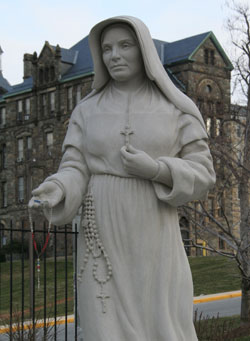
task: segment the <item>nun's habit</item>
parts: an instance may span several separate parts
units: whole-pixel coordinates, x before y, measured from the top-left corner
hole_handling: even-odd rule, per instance
[[[93,55],[95,75],[92,93],[77,106],[72,115],[63,147],[64,153],[58,172],[46,180],[55,182],[64,190],[65,199],[53,209],[53,223],[60,225],[71,222],[85,198],[85,205],[83,221],[78,240],[78,287],[80,324],[84,334],[84,341],[193,341],[197,340],[192,321],[193,311],[193,291],[191,273],[181,237],[176,207],[192,200],[205,198],[208,190],[213,186],[215,179],[211,156],[207,144],[207,136],[202,118],[195,104],[175,87],[171,82],[162,66],[147,28],[141,21],[135,18],[123,16],[109,19],[96,25],[89,34],[90,47]],[[133,27],[137,37],[145,65],[147,80],[126,102],[120,91],[116,89],[102,61],[100,38],[102,30],[111,23],[126,23]],[[119,151],[124,144],[124,136],[121,132],[129,121],[133,132],[130,136],[130,143],[137,149],[142,150],[160,163],[159,172],[151,181],[133,177],[125,172]],[[173,182],[171,189],[164,182],[167,166],[170,170]]]

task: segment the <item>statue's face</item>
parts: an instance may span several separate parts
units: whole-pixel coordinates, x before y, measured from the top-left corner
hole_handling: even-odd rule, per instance
[[[102,42],[103,60],[106,67],[111,77],[115,80],[120,82],[129,81],[137,77],[142,75],[144,72],[144,66],[140,50],[137,42],[130,30],[125,27],[119,26],[114,26],[106,30],[103,36]]]

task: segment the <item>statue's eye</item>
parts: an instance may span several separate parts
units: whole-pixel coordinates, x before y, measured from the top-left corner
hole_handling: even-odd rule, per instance
[[[128,42],[124,42],[122,45],[123,49],[124,47],[125,49],[130,47],[131,46]]]
[[[110,46],[103,46],[102,50],[104,54],[105,53],[106,53],[110,51],[111,50]]]

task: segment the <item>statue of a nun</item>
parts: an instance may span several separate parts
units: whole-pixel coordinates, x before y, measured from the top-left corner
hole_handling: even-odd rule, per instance
[[[181,236],[177,212],[177,207],[193,200],[205,198],[208,191],[216,181],[211,157],[207,144],[207,135],[201,115],[194,103],[173,85],[161,63],[147,27],[137,17],[121,16],[108,19],[97,24],[90,32],[89,39],[94,65],[93,91],[74,109],[63,145],[63,157],[57,173],[49,177],[33,192],[30,207],[38,205],[34,200],[48,201],[49,206],[53,208],[52,223],[59,225],[71,222],[79,208],[83,206],[82,222],[78,239],[78,283],[80,324],[84,334],[84,341],[197,341],[192,319],[193,315],[193,290],[191,274]],[[45,213],[48,217],[50,209],[45,209]]]

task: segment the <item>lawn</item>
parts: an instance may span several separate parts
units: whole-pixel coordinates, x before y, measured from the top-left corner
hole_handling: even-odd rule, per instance
[[[213,256],[211,257],[189,257],[189,260],[192,272],[194,285],[194,295],[209,294],[236,290],[240,290],[240,281],[239,272],[235,261],[219,256]],[[7,261],[6,263],[0,263],[0,315],[8,314],[10,310],[10,273],[9,269],[10,265]],[[65,265],[64,258],[57,260],[57,294],[56,298],[58,315],[64,315],[65,307]],[[53,259],[47,259],[46,266],[47,285],[46,292],[46,305],[47,313],[54,313],[54,279],[55,275]],[[17,311],[21,310],[22,299],[21,290],[21,261],[13,261],[13,311]],[[37,278],[36,276],[35,297],[35,304],[37,311],[43,311],[44,301],[44,290],[43,281],[44,265],[41,261],[41,286],[39,291],[37,288]],[[72,257],[70,257],[68,263],[68,299],[69,313],[73,313],[73,266]],[[27,259],[24,263],[24,303],[25,309],[28,315],[30,302],[29,287],[29,264]]]
[[[194,295],[198,296],[202,294],[210,294],[238,290],[240,289],[241,283],[240,274],[237,265],[235,261],[228,258],[223,257],[219,256],[213,256],[209,257],[189,257],[189,261],[192,273],[194,286]]]
[[[4,318],[10,311],[10,262],[0,263],[0,317]],[[56,308],[58,317],[65,314],[65,263],[64,258],[58,258],[57,263],[56,276],[57,282],[56,299],[57,303]],[[55,307],[54,303],[55,299],[54,283],[55,277],[54,259],[47,259],[46,266],[46,315],[54,315]],[[22,284],[21,261],[13,261],[13,276],[12,281],[13,285],[12,304],[13,313],[16,314],[21,311],[22,303]],[[39,291],[37,285],[37,273],[35,270],[35,301],[36,313],[41,319],[44,315],[44,264],[42,260],[41,264],[40,281],[41,283]],[[30,283],[29,264],[28,260],[25,260],[24,265],[24,304],[25,316],[29,318],[30,296]],[[68,291],[67,289],[68,298],[67,302],[68,306],[68,313],[72,315],[74,302],[73,297],[73,266],[72,257],[70,257],[67,264]]]
[[[189,261],[192,272],[194,285],[194,292],[195,296],[236,290],[240,290],[240,279],[238,267],[235,261],[219,256],[212,256],[210,257],[189,257]],[[0,324],[8,323],[10,308],[10,262],[0,263]],[[21,267],[21,261],[13,261],[13,290],[12,303],[13,313],[13,322],[17,319],[18,312],[20,313],[22,304]],[[57,316],[63,316],[65,313],[65,263],[64,258],[57,259],[57,288],[56,299],[57,303],[56,308],[57,312]],[[54,304],[55,299],[54,286],[55,271],[53,259],[47,259],[46,266],[46,275],[47,279],[46,292],[46,316],[54,316],[55,307]],[[41,261],[41,286],[39,290],[37,288],[37,274],[36,272],[35,293],[36,319],[43,318],[44,310],[44,288],[43,283],[44,265]],[[73,262],[72,257],[69,257],[67,269],[68,287],[68,314],[72,314],[74,309],[73,272]],[[24,296],[25,318],[29,318],[30,295],[29,292],[29,262],[25,259],[24,266]],[[238,325],[240,321],[238,316],[231,319],[232,323]],[[233,340],[244,341],[249,340],[249,336],[235,339]],[[213,339],[200,337],[200,340],[211,340]],[[218,324],[223,324],[224,319],[220,319]]]

